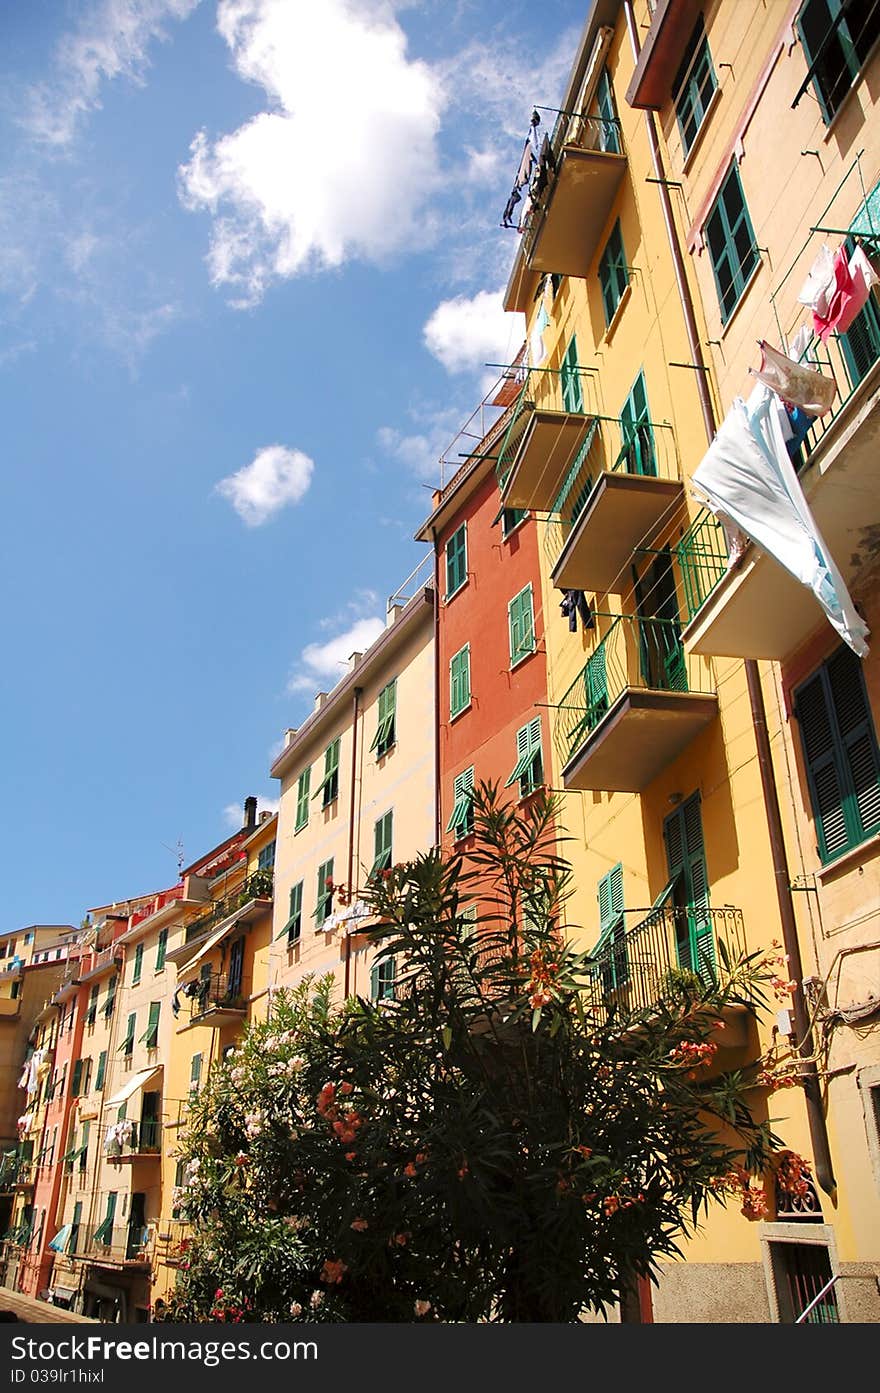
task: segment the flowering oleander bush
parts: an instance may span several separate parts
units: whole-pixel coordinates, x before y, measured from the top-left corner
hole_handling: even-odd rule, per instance
[[[474,796],[475,837],[466,856],[430,853],[374,879],[368,895],[383,924],[372,936],[398,967],[393,1000],[335,1003],[333,978],[309,979],[273,997],[269,1022],[252,1025],[194,1102],[183,1142],[184,1184],[177,1199],[193,1229],[173,1307],[176,1319],[352,1321],[574,1321],[585,1308],[604,1310],[678,1248],[711,1205],[737,1198],[747,1218],[766,1212],[763,1184],[779,1159],[785,1184],[802,1185],[802,1164],[746,1106],[751,1073],[720,1073],[716,1056],[727,1006],[761,1007],[778,978],[779,962],[756,955],[722,966],[720,979],[638,1012],[597,1002],[595,968],[558,927],[571,873],[558,852],[554,802],[537,794],[527,807],[501,803],[494,787],[482,785]],[[476,903],[476,922],[462,913]]]

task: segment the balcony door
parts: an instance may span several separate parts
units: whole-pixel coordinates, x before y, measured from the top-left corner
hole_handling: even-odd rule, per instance
[[[144,1151],[158,1150],[159,1140],[159,1106],[160,1094],[157,1090],[142,1094],[142,1106],[139,1137],[139,1150]]]
[[[687,691],[687,676],[684,652],[681,642],[679,615],[671,556],[667,548],[654,560],[640,579],[634,566],[633,571],[636,604],[639,620],[639,637],[641,676],[646,687],[656,690]]]
[[[133,1260],[142,1249],[145,1238],[145,1194],[141,1192],[132,1192],[131,1197],[130,1210],[127,1239],[126,1257]]]
[[[238,998],[241,994],[242,984],[245,938],[242,936],[233,942],[230,949],[230,955],[228,977],[228,999]]]
[[[692,795],[664,820],[664,832],[669,878],[672,884],[677,962],[680,969],[695,973],[708,985],[715,981],[716,966],[711,916],[709,912],[709,891],[702,826],[699,792]]]

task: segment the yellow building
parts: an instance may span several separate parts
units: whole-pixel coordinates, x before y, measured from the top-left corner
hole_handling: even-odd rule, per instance
[[[313,712],[297,730],[287,730],[285,747],[272,766],[272,775],[282,781],[276,859],[276,892],[269,982],[272,988],[294,984],[306,974],[334,972],[339,993],[381,996],[393,991],[393,962],[372,970],[374,951],[362,933],[370,923],[361,894],[371,875],[429,849],[436,841],[434,590],[421,584],[405,603],[390,602],[385,630],[366,652],[352,654],[348,672],[330,694],[318,693]]]
[[[599,0],[589,12],[566,90],[542,151],[505,296],[506,308],[526,312],[528,352],[520,402],[499,455],[501,503],[544,516],[545,613],[568,593],[573,623],[547,624],[548,701],[556,707],[554,783],[560,791],[578,892],[569,905],[570,928],[594,951],[601,988],[643,1006],[689,979],[717,973],[725,950],[764,950],[776,938],[797,949],[785,848],[774,805],[773,757],[779,790],[789,790],[781,737],[764,739],[765,712],[778,721],[776,675],[742,659],[782,657],[754,640],[767,627],[795,642],[818,628],[827,647],[837,646],[813,597],[766,559],[747,556],[741,570],[727,575],[727,549],[721,527],[692,500],[689,482],[734,394],[748,392],[755,337],[779,343],[778,321],[791,333],[797,292],[810,266],[810,251],[782,285],[788,264],[816,225],[849,229],[877,175],[868,137],[859,133],[860,164],[841,123],[855,130],[868,97],[861,79],[829,140],[814,102],[785,116],[810,68],[786,3],[750,7],[730,0],[704,7],[672,0],[650,6]],[[799,1090],[771,1096],[756,1088],[753,1110],[777,1118],[789,1146],[811,1159],[816,1180],[811,1218],[797,1218],[768,1182],[768,1220],[747,1222],[734,1207],[715,1213],[679,1263],[667,1265],[653,1299],[654,1320],[792,1320],[835,1272],[846,1273],[816,1309],[824,1319],[854,1318],[872,1307],[869,1246],[840,1247],[849,1226],[841,1193],[826,1193],[822,1108]],[[730,1021],[718,1061],[731,1069],[754,1061],[794,1023]],[[706,638],[726,593],[733,599],[763,567],[765,591],[733,611],[748,638],[732,645],[730,622],[719,617],[724,640]],[[826,437],[847,430],[846,406],[823,437],[817,474],[835,457]],[[849,476],[856,488],[847,505],[866,518],[868,482]],[[832,546],[846,552],[845,534],[820,521]],[[864,897],[851,892],[846,914],[865,913]],[[862,1182],[846,1202],[858,1206],[869,1198]],[[852,1095],[849,1128],[860,1112]]]

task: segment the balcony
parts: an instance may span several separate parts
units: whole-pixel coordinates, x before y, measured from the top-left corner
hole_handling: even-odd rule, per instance
[[[616,618],[558,706],[554,734],[565,789],[641,792],[677,757],[717,715],[717,697],[712,688],[707,663],[686,653],[681,644],[679,626],[675,620],[622,615]]]
[[[619,121],[594,115],[559,112],[550,140],[550,155],[544,189],[536,196],[533,189],[533,204],[522,233],[523,256],[529,271],[585,277],[611,212],[627,166]]]
[[[735,907],[681,906],[671,902],[655,908],[627,911],[591,956],[592,979],[591,1004],[595,1011],[606,1012],[613,1008],[624,1013],[650,1010],[663,1000],[671,1009],[697,1000],[704,989],[718,983],[725,960],[733,964],[746,950],[742,913]],[[721,1039],[725,1045],[736,1046],[746,1042],[726,1021],[728,1032]],[[626,918],[640,916],[630,928],[625,927]]]
[[[129,1164],[145,1158],[159,1159],[161,1154],[161,1123],[155,1119],[143,1119],[139,1122],[125,1120],[113,1124],[104,1143],[104,1154],[107,1160],[116,1164]]]
[[[802,448],[797,473],[817,526],[848,587],[867,573],[880,557],[877,494],[877,461],[880,444],[880,314],[870,305],[862,314],[858,340],[852,332],[828,346],[827,356],[820,364],[822,371],[835,377],[840,401],[830,413],[815,422]],[[738,564],[728,567],[726,546],[720,533],[714,541],[709,536],[715,524],[702,515],[676,549],[683,572],[699,576],[682,638],[690,653],[737,658],[787,660],[825,621],[824,613],[812,592],[769,556],[750,544]]]
[[[630,424],[614,418],[594,417],[550,510],[553,516],[545,533],[545,548],[554,586],[560,589],[575,589],[602,594],[616,593],[631,586],[628,565],[635,550],[656,534],[682,501],[683,491],[673,433],[668,425],[643,420]]]
[[[641,51],[625,98],[631,107],[643,109],[660,109],[669,99],[674,79],[686,47],[702,8],[700,0],[656,0],[647,34],[643,37]]]
[[[232,915],[236,915],[236,922],[245,923],[265,912],[272,902],[274,877],[272,869],[260,869],[252,874],[228,895],[221,899],[207,904],[205,910],[187,924],[184,944],[166,953],[166,960],[177,962],[188,958],[190,946]]]
[[[500,448],[496,473],[504,506],[550,512],[581,451],[589,450],[596,416],[585,407],[588,376],[586,369],[574,368],[568,371],[533,369],[525,373],[523,385]]]
[[[247,1012],[246,998],[241,979],[230,981],[228,974],[212,973],[210,977],[198,978],[180,987],[190,1012],[178,1026],[178,1030],[184,1030],[196,1025],[218,1028],[243,1021]],[[186,1005],[181,1008],[182,1012],[186,1012]]]
[[[69,1242],[68,1253],[74,1260],[118,1268],[150,1268],[155,1245],[155,1235],[151,1227],[143,1224],[129,1224],[116,1227],[105,1221],[96,1225],[81,1225]]]

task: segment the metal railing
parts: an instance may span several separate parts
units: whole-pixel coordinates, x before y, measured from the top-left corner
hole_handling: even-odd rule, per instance
[[[725,955],[731,964],[746,952],[742,911],[736,907],[684,906],[668,903],[656,908],[623,911],[617,924],[590,960],[593,973],[591,1007],[598,1011],[614,1009],[630,1012],[649,1009],[662,1001],[673,1008],[697,1001],[706,988],[720,983]],[[625,928],[627,916],[643,916],[632,928]]]
[[[623,615],[616,617],[559,704],[554,725],[554,736],[557,752],[564,766],[604,718],[620,695],[627,689],[711,693],[705,677],[706,665],[698,655],[687,654],[681,643],[679,622],[669,619]]]
[[[161,1149],[161,1122],[157,1119],[142,1119],[141,1121],[127,1120],[115,1124],[110,1128],[103,1147],[105,1157],[110,1160],[137,1155],[158,1154]]]
[[[155,1231],[153,1227],[143,1224],[130,1224],[108,1227],[103,1223],[88,1225],[80,1225],[77,1233],[72,1235],[68,1248],[68,1254],[81,1260],[104,1261],[123,1264],[147,1265],[151,1262],[155,1249]]]
[[[539,181],[532,180],[530,191],[533,201],[533,207],[527,216],[523,229],[523,247],[526,258],[530,257],[547,205],[546,192],[552,190],[557,175],[560,158],[565,147],[571,147],[602,154],[625,155],[621,124],[618,119],[542,107],[541,110],[556,110],[556,120],[549,138],[549,159],[539,157]],[[544,178],[540,179],[540,167],[543,158]]]
[[[213,973],[183,986],[184,1004],[181,1010],[182,1015],[188,1006],[190,1021],[194,1021],[215,1009],[240,1010],[244,1013],[246,1006],[246,996],[241,978],[230,980],[228,974]],[[191,994],[187,994],[187,986],[192,988]]]
[[[729,570],[727,541],[721,523],[707,509],[702,509],[673,550],[680,571],[686,622],[693,618]]]
[[[388,597],[386,611],[390,611],[394,606],[404,606],[418,594],[433,584],[435,559],[433,550],[426,553],[419,562],[393,594]]]
[[[841,1274],[837,1273],[823,1286],[795,1320],[794,1324],[800,1324],[807,1321],[807,1317],[811,1316],[809,1323],[839,1323],[839,1314],[836,1301],[836,1294],[818,1310],[819,1304],[833,1289]]]
[[[601,474],[606,472],[674,481],[680,480],[681,474],[674,433],[667,423],[654,422],[645,417],[633,423],[612,417],[594,415],[551,509],[544,536],[544,553],[550,568],[554,566],[571,532],[586,506],[594,486]]]
[[[496,467],[496,475],[501,488],[514,463],[524,434],[534,411],[538,410],[585,417],[596,416],[595,402],[592,385],[596,371],[579,366],[568,369],[532,368],[524,371],[521,389],[500,447]]]
[[[273,896],[274,874],[270,868],[262,868],[253,873],[243,881],[241,885],[220,900],[209,902],[206,906],[205,910],[187,924],[185,938],[187,944],[206,933],[213,927],[250,902],[259,899],[271,900]]]

